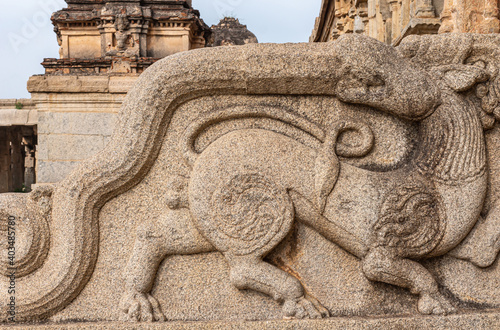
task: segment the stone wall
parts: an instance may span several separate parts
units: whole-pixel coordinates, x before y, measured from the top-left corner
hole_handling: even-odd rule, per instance
[[[458,1],[444,0],[444,9],[441,15],[442,24],[439,33],[454,32],[464,32],[487,33],[496,33],[500,32],[500,27],[499,4],[498,0],[466,0]]]
[[[499,23],[498,1],[494,0],[389,0],[323,0],[320,12],[310,39],[311,42],[323,42],[337,39],[340,35],[348,33],[359,33],[367,35],[389,44],[398,45],[405,36],[443,33],[448,32],[462,32],[495,33],[500,32]]]

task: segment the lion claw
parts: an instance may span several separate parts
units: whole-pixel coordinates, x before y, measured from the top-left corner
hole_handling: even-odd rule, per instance
[[[318,319],[326,317],[330,315],[328,310],[323,306],[319,302],[318,300],[311,296],[307,295],[297,299],[292,299],[286,300],[283,306],[284,319],[290,319],[294,318],[301,319],[307,318],[314,319]]]
[[[433,293],[431,294],[427,293],[423,293],[420,297],[418,304],[418,310],[420,313],[430,315],[430,314],[437,315],[445,315],[455,313],[456,309],[452,305],[446,298],[439,293]]]
[[[161,310],[160,305],[156,299],[149,294],[133,291],[125,294],[122,299],[120,306],[122,312],[121,317],[122,321],[144,322],[165,321],[167,320]]]

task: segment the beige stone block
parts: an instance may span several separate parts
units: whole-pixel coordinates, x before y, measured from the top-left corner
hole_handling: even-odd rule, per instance
[[[56,134],[46,135],[45,141],[47,148],[48,160],[84,160],[94,155],[105,147],[104,137],[100,135],[78,135]]]
[[[8,109],[10,110],[0,110],[0,126],[10,126],[16,123],[23,123],[27,121],[27,117],[28,111],[25,111],[13,109]]]
[[[39,119],[38,132],[41,134],[67,134],[90,135],[100,135],[107,136],[111,135],[115,124],[116,115],[112,113],[96,113],[58,112],[42,112]]]
[[[38,138],[37,153],[36,158],[39,160],[47,160],[49,159],[48,152],[48,134],[38,134],[37,140]]]
[[[0,110],[0,126],[10,126],[17,125],[21,126],[30,125],[36,125],[38,117],[36,110],[29,110],[9,109],[4,110]]]
[[[37,109],[39,113],[46,112],[76,112],[89,113],[93,112],[110,113],[117,113],[126,95],[126,93],[65,93],[42,92],[40,93],[32,93],[32,97],[37,104]]]
[[[68,39],[69,47],[69,57],[74,58],[78,58],[91,59],[96,58],[101,56],[101,39],[99,33],[87,33],[90,35],[74,35],[70,35]],[[80,34],[84,31],[79,31]]]
[[[188,36],[190,32],[183,30],[177,30],[173,29],[169,30],[158,28],[152,29],[147,38],[148,46],[147,52],[149,57],[161,58],[180,52],[189,50],[189,46],[183,42],[183,35]]]
[[[109,76],[46,76],[38,75],[36,76],[32,76],[28,81],[27,88],[30,93],[39,92],[50,92],[61,93],[65,92],[80,93],[104,93],[108,92]]]
[[[109,82],[109,92],[112,93],[126,93],[131,89],[133,85],[136,81],[139,76],[140,75],[136,75],[134,76],[111,76]]]
[[[80,81],[80,85],[76,91],[77,93],[82,91],[90,93],[95,92],[102,92],[106,93],[109,92],[109,76],[78,76],[78,80]]]
[[[39,160],[37,166],[37,184],[55,183],[60,181],[66,177],[69,173],[77,167],[80,162],[78,161],[68,161],[64,162],[60,161],[49,161]]]

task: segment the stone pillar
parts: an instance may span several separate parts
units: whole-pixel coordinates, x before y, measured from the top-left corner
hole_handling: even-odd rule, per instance
[[[368,26],[368,35],[371,37],[376,38],[377,36],[377,31],[376,12],[377,14],[376,6],[376,2],[373,0],[372,1],[368,1],[368,17],[369,21]]]
[[[434,18],[435,16],[435,12],[433,4],[432,5],[432,0],[417,0],[415,15],[418,18]]]
[[[182,37],[182,46],[184,50],[189,50],[191,49],[190,44],[189,34],[183,34]]]
[[[10,192],[10,166],[11,162],[10,151],[10,127],[0,127],[0,193]]]
[[[24,148],[24,185],[27,192],[31,191],[32,185],[36,182],[35,167],[35,142],[36,138],[33,129],[30,127],[23,127],[23,132],[22,145]]]
[[[63,35],[62,38],[62,42],[60,51],[60,55],[62,59],[68,58],[70,57],[69,50],[69,39],[68,35]]]
[[[392,20],[391,19],[392,26],[391,35],[392,39],[391,41],[399,37],[401,33],[400,18],[401,1],[399,0],[389,0],[390,10],[391,8]]]
[[[10,188],[11,191],[19,191],[22,189],[24,181],[24,159],[22,141],[21,127],[16,127],[11,130],[11,171],[12,185]]]

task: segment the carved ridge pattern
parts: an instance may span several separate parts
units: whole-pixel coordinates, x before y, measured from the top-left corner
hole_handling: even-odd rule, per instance
[[[42,266],[48,254],[50,243],[50,231],[47,216],[47,214],[37,214],[30,201],[27,201],[28,212],[31,216],[16,218],[16,223],[14,227],[16,231],[17,235],[29,236],[28,240],[24,240],[21,244],[27,242],[29,246],[17,247],[17,251],[21,249],[25,251],[22,255],[17,254],[15,260],[15,274],[16,278],[21,278],[32,273]],[[3,214],[0,211],[0,233],[3,237],[7,237],[8,227],[8,222],[9,214]],[[0,271],[2,275],[7,276],[10,274],[8,260],[0,262]]]
[[[453,98],[454,102],[460,105],[446,103],[439,107],[432,116],[422,122],[421,135],[423,139],[420,153],[416,156],[416,164],[422,172],[434,175],[437,179],[446,182],[461,182],[474,180],[478,177],[483,175],[486,169],[485,146],[483,135],[482,126],[476,114],[471,113],[475,107],[464,105],[458,98]],[[441,127],[440,131],[435,129]]]
[[[281,233],[287,233],[293,221],[294,213],[291,201],[285,189],[281,188],[263,176],[256,173],[247,173],[234,176],[229,182],[220,186],[214,193],[212,197],[212,217],[206,220],[214,222],[209,225],[218,230],[213,233],[221,239],[215,241],[222,241],[228,252],[237,255],[247,255],[259,250],[264,254],[273,248],[283,237],[275,237]]]
[[[283,122],[288,125],[305,132],[321,142],[325,141],[325,134],[322,128],[303,117],[299,116],[281,108],[277,108],[269,106],[246,108],[248,107],[234,107],[222,109],[202,115],[195,119],[187,128],[184,133],[184,137],[181,140],[181,149],[188,164],[192,166],[195,162],[198,156],[203,150],[195,150],[195,143],[199,135],[207,128],[214,124],[219,122],[245,118],[267,118]]]
[[[445,215],[438,193],[433,189],[421,182],[410,179],[410,182],[400,186],[396,186],[386,198],[381,208],[379,218],[374,227],[374,246],[381,246],[388,247],[394,251],[397,256],[405,258],[416,258],[423,257],[434,249],[439,243],[444,235],[446,226]]]
[[[196,141],[201,133],[213,124],[227,121],[248,118],[266,118],[279,121],[292,128],[297,129],[313,137],[321,143],[324,143],[324,149],[329,149],[341,157],[360,157],[366,155],[373,148],[374,136],[368,125],[357,120],[343,120],[338,122],[336,126],[327,133],[325,133],[324,128],[299,115],[295,114],[288,110],[271,106],[259,106],[250,108],[237,106],[217,110],[200,116],[193,121],[186,129],[182,138],[180,147],[188,164],[192,166],[196,160],[198,156],[203,150],[196,150]],[[353,131],[359,132],[361,137],[359,145],[348,145],[338,144],[338,138],[342,132]],[[292,134],[279,132],[287,136]]]

